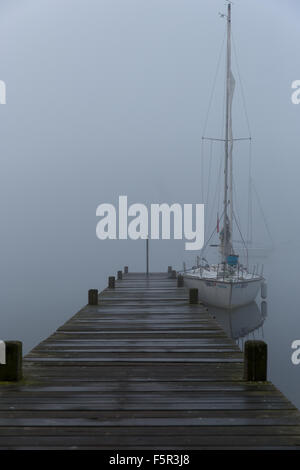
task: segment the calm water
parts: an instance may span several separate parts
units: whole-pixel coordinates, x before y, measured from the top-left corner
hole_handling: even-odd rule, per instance
[[[248,339],[261,339],[268,343],[268,378],[300,409],[300,366],[293,365],[291,358],[292,351],[291,344],[295,339],[300,339],[300,318],[299,299],[300,291],[298,285],[298,261],[290,248],[276,254],[271,254],[267,259],[254,260],[264,264],[264,273],[268,286],[268,296],[264,305],[259,295],[255,302],[240,309],[237,309],[230,313],[223,310],[210,307],[209,312],[237,343],[243,349],[244,342]],[[286,267],[288,264],[288,272]]]

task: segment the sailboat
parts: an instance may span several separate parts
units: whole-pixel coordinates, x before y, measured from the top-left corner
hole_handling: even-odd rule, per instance
[[[232,104],[235,81],[231,69],[231,2],[229,2],[227,8],[227,15],[221,15],[227,18],[227,46],[226,69],[226,99],[225,132],[224,145],[225,143],[224,180],[224,188],[223,211],[222,218],[223,226],[219,233],[220,243],[218,246],[220,250],[221,262],[217,264],[210,264],[206,261],[198,266],[188,270],[184,269],[183,275],[185,286],[189,288],[197,288],[200,299],[205,303],[226,309],[230,309],[249,304],[256,298],[260,288],[266,292],[266,286],[263,273],[259,273],[255,270],[249,273],[248,267],[240,263],[239,258],[239,254],[234,250],[233,241],[233,222],[234,218],[233,207],[233,142],[240,139],[233,139],[232,126]],[[265,293],[261,295],[265,298]]]

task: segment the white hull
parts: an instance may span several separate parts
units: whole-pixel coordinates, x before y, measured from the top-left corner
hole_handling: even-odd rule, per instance
[[[192,276],[188,274],[184,274],[184,285],[188,288],[197,288],[199,297],[200,300],[207,304],[222,308],[231,309],[246,305],[255,300],[261,285],[263,279],[259,278],[252,280],[241,280],[240,282],[236,282],[216,280]]]

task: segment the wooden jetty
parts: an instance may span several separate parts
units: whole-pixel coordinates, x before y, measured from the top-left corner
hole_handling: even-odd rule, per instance
[[[269,382],[246,382],[243,378],[243,353],[210,316],[201,304],[189,304],[188,292],[166,273],[152,273],[148,276],[141,273],[119,274],[114,287],[105,289],[99,296],[99,305],[87,305],[49,337],[25,356],[23,364],[24,379],[17,383],[0,383],[0,449],[245,449],[300,449],[300,412]]]

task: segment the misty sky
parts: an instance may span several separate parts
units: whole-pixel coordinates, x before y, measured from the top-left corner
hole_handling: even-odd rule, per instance
[[[99,241],[96,237],[96,207],[103,202],[117,203],[118,195],[128,195],[130,203],[201,203],[200,153],[202,132],[218,56],[224,35],[225,22],[217,14],[226,8],[221,0],[0,0],[0,78],[7,84],[7,105],[0,105],[0,163],[1,260],[0,337],[6,339],[22,339],[27,347],[31,347],[77,311],[87,301],[87,289],[95,287],[104,288],[107,277],[126,265],[132,270],[143,270],[145,264],[144,241]],[[300,78],[300,5],[298,0],[236,0],[233,7],[233,30],[253,140],[253,174],[276,246],[296,245],[299,236],[300,152],[299,133],[300,107],[291,103],[291,82]],[[196,254],[184,253],[184,241],[160,241],[151,244],[151,270],[165,270],[169,264],[181,268],[182,260],[193,261]],[[216,92],[208,128],[211,135],[220,136],[221,96]],[[235,103],[235,129],[238,134],[248,133],[237,92]],[[238,165],[242,172],[247,166],[246,151],[242,150]],[[217,85],[223,90],[223,70],[222,65]],[[242,207],[245,200],[242,193],[238,202]]]

